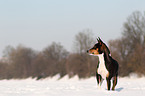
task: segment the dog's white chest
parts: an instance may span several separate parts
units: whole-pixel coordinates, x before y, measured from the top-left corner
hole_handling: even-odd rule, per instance
[[[106,68],[103,54],[99,55],[98,54],[99,60],[99,66],[97,70],[98,74],[100,74],[101,75],[103,79],[107,79],[106,78],[109,73],[107,69]]]

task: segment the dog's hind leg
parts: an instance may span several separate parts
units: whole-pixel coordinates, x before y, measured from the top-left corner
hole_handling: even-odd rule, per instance
[[[107,82],[107,90],[110,90],[111,84],[111,79],[110,78],[106,78]]]
[[[113,83],[112,90],[115,90],[115,86],[117,85],[117,75],[113,77]]]

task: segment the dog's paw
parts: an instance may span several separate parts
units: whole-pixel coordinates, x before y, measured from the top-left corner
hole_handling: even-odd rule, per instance
[[[100,85],[96,86],[99,87],[97,88],[101,90],[101,86]]]

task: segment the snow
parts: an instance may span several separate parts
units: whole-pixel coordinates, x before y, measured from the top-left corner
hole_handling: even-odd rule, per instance
[[[51,78],[50,77],[45,79],[39,80],[38,81],[35,79],[30,78],[21,80],[0,80],[0,96],[108,96],[141,96],[145,95],[145,77],[140,77],[140,78],[135,76],[131,77],[118,78],[118,83],[115,91],[107,91],[106,89],[107,87],[105,79],[101,87],[101,89],[97,87],[96,77],[92,77],[87,79],[79,79],[78,76],[74,76],[73,78],[69,79],[69,77],[67,75],[60,79],[59,80],[59,75],[57,75],[55,76]]]

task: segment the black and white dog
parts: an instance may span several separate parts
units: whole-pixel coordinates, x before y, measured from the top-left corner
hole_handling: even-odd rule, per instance
[[[117,81],[118,71],[119,66],[116,60],[115,60],[110,56],[110,52],[108,48],[105,43],[104,44],[100,38],[96,39],[98,40],[98,43],[95,44],[94,47],[86,51],[91,55],[94,55],[99,57],[99,64],[97,65],[96,76],[98,84],[98,85],[102,86],[101,85],[103,81],[103,79],[106,79],[107,81],[107,89],[110,90],[111,84],[111,79],[113,79],[113,83],[112,90],[115,90],[115,86],[117,85]]]

